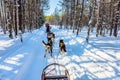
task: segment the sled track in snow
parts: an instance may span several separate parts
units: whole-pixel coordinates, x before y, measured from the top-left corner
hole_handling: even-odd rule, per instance
[[[7,52],[2,53],[4,54],[0,60],[0,63],[5,60],[5,59],[11,55],[15,52],[22,47],[22,44],[18,44],[18,45],[12,47],[12,51],[10,48]]]
[[[3,53],[1,54],[3,55],[1,59],[0,60],[0,64],[7,58],[11,55],[15,53],[13,52],[15,52],[24,46],[26,43],[23,45],[22,44],[20,41],[19,44],[16,45],[9,49]],[[23,40],[23,43],[28,41],[30,38],[35,37],[32,35],[27,38],[28,39]]]

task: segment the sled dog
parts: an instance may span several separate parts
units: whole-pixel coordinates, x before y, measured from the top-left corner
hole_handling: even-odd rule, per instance
[[[65,55],[67,51],[66,50],[66,46],[63,40],[61,39],[59,42],[59,50],[62,55],[64,53]]]
[[[48,42],[49,43],[45,43],[43,40],[42,43],[44,47],[45,45],[45,52],[44,57],[46,57],[46,52],[50,53],[51,58],[52,56],[52,44]]]

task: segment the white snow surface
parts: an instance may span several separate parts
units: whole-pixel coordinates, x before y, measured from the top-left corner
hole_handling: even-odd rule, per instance
[[[42,44],[41,45],[42,40],[47,41],[46,36],[45,28],[44,26],[40,29],[32,31],[32,33],[24,33],[23,36],[23,43],[21,43],[19,38],[15,39],[9,39],[7,35],[3,34],[2,30],[0,33],[0,80],[41,80],[41,76],[43,68],[48,65],[55,62],[63,65],[68,69],[70,76],[70,80],[120,80],[120,33],[117,34],[119,35],[117,38],[113,37],[106,37],[98,36],[100,37],[95,37],[95,32],[91,33],[90,35],[90,39],[89,43],[86,43],[85,39],[87,31],[85,30],[81,32],[80,32],[78,36],[77,37],[75,33],[72,33],[72,30],[66,29],[60,29],[56,26],[52,26],[52,32],[54,32],[56,36],[53,48],[53,53],[54,57],[50,57],[49,53],[47,53],[46,58],[44,58],[45,48]],[[63,39],[66,45],[67,50],[67,54],[63,55],[59,54],[59,39]]]

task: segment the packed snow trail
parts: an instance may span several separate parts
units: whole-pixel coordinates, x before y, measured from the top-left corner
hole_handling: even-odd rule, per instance
[[[0,66],[0,80],[41,80],[41,74],[44,67],[49,64],[52,63],[56,62],[66,66],[65,67],[69,70],[70,76],[70,80],[119,80],[120,78],[120,54],[120,37],[119,35],[118,39],[111,37],[102,37],[96,38],[94,35],[94,33],[92,34],[91,35],[89,44],[86,43],[85,38],[87,32],[85,31],[81,32],[76,38],[76,36],[73,32],[72,34],[72,30],[64,29],[58,29],[58,27],[52,26],[52,32],[54,32],[56,36],[55,41],[53,48],[53,53],[54,57],[52,59],[48,53],[46,56],[46,58],[44,58],[44,47],[41,43],[42,40],[47,41],[46,38],[45,28],[44,27],[39,30],[37,30],[33,31],[30,35],[27,35],[27,37],[23,37],[28,41],[24,41],[22,45],[21,43],[21,46],[12,52],[12,48],[10,48],[12,53],[13,54],[11,54],[3,59],[3,58],[4,57],[0,56],[3,61],[1,61]],[[59,40],[62,39],[63,39],[66,45],[67,49],[67,54],[63,55],[60,55],[59,52]]]
[[[4,70],[0,70],[0,80],[9,80],[7,79],[14,80],[40,80],[41,76],[41,72],[44,67],[45,67],[46,63],[45,64],[42,62],[45,62],[45,59],[43,58],[44,48],[41,43],[42,39],[43,41],[46,36],[45,35],[44,29],[43,31],[37,30],[39,31],[33,32],[31,35],[33,36],[29,37],[29,39],[25,44],[25,40],[22,45],[22,46],[18,48],[13,47],[10,53],[12,54],[7,55],[4,59],[4,57],[2,57],[3,62],[1,62],[0,67]],[[12,51],[12,50],[14,51],[12,53]],[[15,48],[15,50],[14,50],[13,49]]]
[[[43,65],[46,65],[42,62],[44,62],[43,53],[44,53],[43,50],[44,52],[44,47],[41,46],[42,39],[46,38],[45,37],[45,35],[43,33],[45,32],[41,31],[40,32],[34,35],[34,37],[32,37],[30,41],[28,43],[29,45],[27,46],[25,47],[28,47],[30,44],[31,48],[30,48],[27,50],[31,53],[27,53],[29,54],[28,57],[27,61],[26,61],[21,69],[17,75],[14,80],[19,80],[17,79],[22,80],[40,80],[41,76],[40,75],[41,70],[42,72],[43,67],[46,67]]]

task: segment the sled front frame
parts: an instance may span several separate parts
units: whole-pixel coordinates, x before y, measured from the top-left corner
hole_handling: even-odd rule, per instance
[[[43,69],[42,74],[42,80],[47,80],[51,79],[49,80],[54,79],[52,80],[56,79],[54,80],[58,79],[62,79],[63,80],[63,79],[67,80],[71,80],[70,79],[69,73],[66,67],[60,64],[56,63],[51,63],[53,64],[50,64]],[[65,70],[65,75],[61,75],[51,76],[46,76],[45,71],[49,66],[51,66],[52,65],[57,65],[63,67]]]

